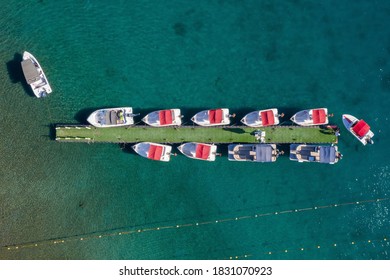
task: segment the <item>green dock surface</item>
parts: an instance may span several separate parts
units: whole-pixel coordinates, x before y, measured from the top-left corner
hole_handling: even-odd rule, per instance
[[[110,128],[96,128],[92,126],[72,125],[58,125],[56,128],[56,140],[60,142],[89,142],[131,143],[142,142],[171,143],[194,142],[219,143],[323,143],[337,143],[337,137],[332,129],[326,129],[318,127],[280,126],[258,128],[254,128],[243,126],[214,127],[187,126],[177,127],[165,127],[161,128],[146,126],[120,127]],[[262,139],[256,139],[255,134],[257,131],[264,132]]]

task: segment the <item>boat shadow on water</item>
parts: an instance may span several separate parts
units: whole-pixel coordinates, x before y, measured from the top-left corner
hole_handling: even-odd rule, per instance
[[[7,71],[10,79],[12,83],[16,84],[20,82],[23,87],[24,91],[28,96],[35,97],[34,93],[32,92],[31,88],[27,83],[25,79],[23,71],[21,65],[23,58],[22,54],[18,53],[15,53],[13,59],[7,62],[6,63]]]
[[[49,128],[49,135],[44,135],[42,136],[47,137],[51,140],[55,140],[56,138],[56,124],[49,124],[44,126]]]
[[[132,146],[136,143],[119,143],[118,145],[121,150],[125,153],[130,154],[137,155],[133,149],[132,150]]]

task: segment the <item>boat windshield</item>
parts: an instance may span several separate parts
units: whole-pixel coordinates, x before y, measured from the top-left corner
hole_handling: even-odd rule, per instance
[[[309,120],[310,118],[309,111],[305,110],[305,111],[298,112],[295,116],[295,120],[298,122],[304,122],[305,120]]]

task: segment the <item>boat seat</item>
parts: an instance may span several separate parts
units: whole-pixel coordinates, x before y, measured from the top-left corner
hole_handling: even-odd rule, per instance
[[[163,147],[155,145],[150,145],[148,153],[148,158],[154,160],[160,160],[162,155]]]
[[[370,126],[363,120],[359,120],[352,128],[355,133],[360,137],[362,137],[368,133],[370,129]]]
[[[313,124],[321,124],[326,122],[326,117],[325,110],[321,109],[316,109],[312,111],[312,114]]]
[[[196,148],[196,158],[207,159],[209,156],[211,147],[207,145],[198,144]]]
[[[223,112],[222,109],[217,109],[215,110],[209,110],[209,119],[210,123],[214,124],[219,123],[221,123],[223,118],[222,116]]]
[[[109,123],[112,124],[117,124],[118,117],[117,114],[115,110],[113,110],[109,112]]]
[[[272,110],[267,110],[269,111],[261,112],[261,118],[262,124],[263,126],[272,125],[275,123],[274,115]]]
[[[170,110],[161,110],[159,113],[160,126],[161,125],[165,125],[172,124],[172,111]]]

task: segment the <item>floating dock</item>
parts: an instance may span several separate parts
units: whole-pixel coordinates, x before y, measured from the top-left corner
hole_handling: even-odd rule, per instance
[[[334,130],[326,128],[318,127],[284,126],[279,126],[256,128],[244,126],[211,127],[191,126],[167,127],[135,126],[129,127],[97,128],[92,126],[76,125],[56,125],[56,141],[61,142],[83,142],[92,143],[96,142],[117,143],[132,143],[143,142],[170,143],[196,142],[215,143],[273,143],[277,144],[290,143],[324,143],[333,144],[337,143],[337,137]]]

